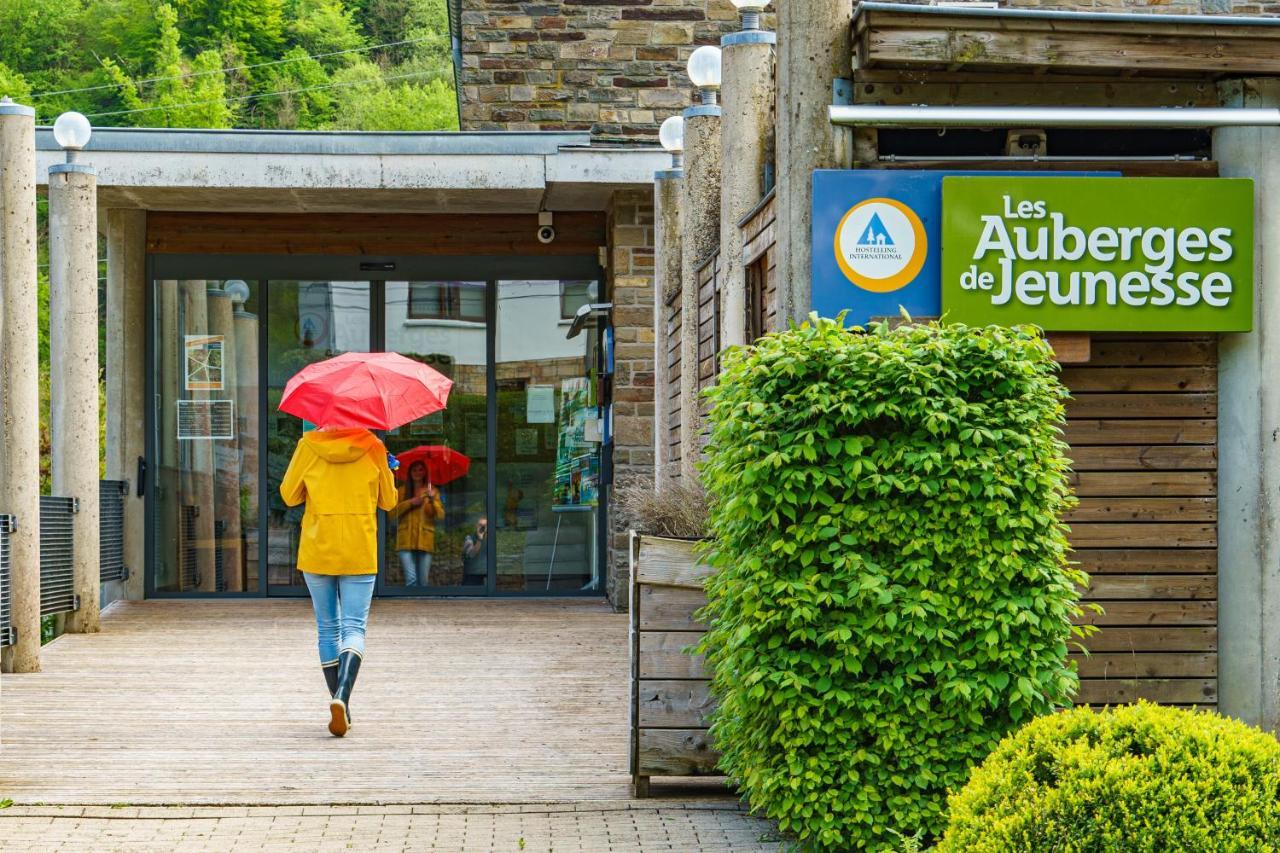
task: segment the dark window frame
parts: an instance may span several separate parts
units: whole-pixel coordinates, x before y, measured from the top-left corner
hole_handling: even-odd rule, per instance
[[[597,297],[590,292],[593,285],[598,291],[599,285],[597,280],[574,279],[559,281],[560,320],[565,321],[572,321],[577,310],[576,306],[572,311],[567,309],[566,298],[570,285],[587,285],[586,304],[591,302]]]
[[[480,300],[480,310],[478,314],[464,314],[464,303],[461,296],[468,285],[475,285],[475,282],[445,281],[409,281],[406,320],[450,320],[482,323],[486,321],[485,299]],[[435,305],[431,308],[419,308],[415,303],[415,293],[421,287],[434,287],[436,291]]]

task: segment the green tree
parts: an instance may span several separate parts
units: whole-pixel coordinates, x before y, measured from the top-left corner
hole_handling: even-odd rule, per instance
[[[452,88],[438,79],[425,83],[388,80],[377,66],[368,62],[363,62],[334,74],[335,119],[326,125],[327,129],[382,131],[399,130],[449,130],[458,128],[456,102]]]
[[[128,116],[136,126],[225,128],[233,127],[234,111],[226,101],[226,81],[222,72],[222,57],[217,51],[204,51],[188,63],[182,52],[176,12],[172,6],[163,3],[155,10],[160,29],[154,67],[156,81],[150,85],[150,95],[143,94],[144,86],[132,81],[114,61],[106,58],[103,63],[111,79],[119,86],[121,97],[127,109],[137,111]]]
[[[31,88],[24,77],[0,61],[0,98],[8,97],[19,103],[26,104],[31,104]]]
[[[353,11],[344,6],[342,0],[293,0],[290,10],[290,23],[286,31],[293,42],[307,54],[314,55],[354,50],[366,46],[366,39],[355,20]],[[347,56],[326,58],[323,64],[328,68],[338,67],[358,60],[359,54],[352,54]]]
[[[260,100],[263,126],[277,128],[318,129],[333,118],[334,91],[329,88],[330,79],[324,68],[301,47],[295,46],[283,57],[292,61],[275,67],[269,71],[265,81],[267,91],[278,94]]]

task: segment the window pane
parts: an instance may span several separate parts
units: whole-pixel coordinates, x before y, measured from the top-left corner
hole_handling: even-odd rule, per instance
[[[594,333],[566,340],[562,323],[562,281],[498,281],[498,327],[496,332],[497,436],[497,584],[499,590],[575,592],[593,584],[597,576],[595,537],[599,482],[599,444],[594,367]]]
[[[276,280],[268,282],[267,394],[266,401],[267,433],[268,583],[274,587],[305,587],[301,575],[296,569],[301,519],[306,505],[287,507],[279,495],[279,487],[304,427],[302,420],[277,410],[287,381],[305,366],[345,352],[365,352],[369,351],[370,291],[369,282]]]
[[[388,281],[385,286],[386,349],[427,364],[455,381],[446,409],[386,433],[385,442],[390,451],[404,459],[397,475],[399,501],[386,526],[386,570],[382,580],[384,586],[418,591],[431,587],[472,587],[467,591],[484,592],[487,572],[487,345],[484,318],[485,282],[412,283]],[[438,294],[443,303],[456,306],[450,320],[467,319],[469,310],[480,324],[415,322],[405,311],[406,298],[420,289]]]
[[[163,280],[154,282],[156,355],[155,376],[157,470],[155,474],[155,584],[159,591],[207,593],[256,591],[259,585],[258,462],[258,325],[259,295],[256,282],[209,280]]]
[[[596,295],[596,281],[565,281],[561,283],[562,293],[562,300],[561,315],[562,319],[572,319],[581,306],[595,301]]]

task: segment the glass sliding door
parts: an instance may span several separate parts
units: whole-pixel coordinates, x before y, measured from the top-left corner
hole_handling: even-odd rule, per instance
[[[497,282],[495,351],[496,419],[496,585],[498,592],[569,593],[598,587],[596,536],[600,486],[600,392],[594,332],[566,339],[571,317],[580,305],[594,300],[595,282],[551,280],[508,280]]]
[[[264,413],[267,427],[265,460],[266,486],[267,574],[268,592],[283,594],[305,594],[305,584],[296,567],[301,522],[304,506],[287,507],[279,496],[279,487],[296,445],[304,430],[312,427],[295,417],[277,411],[287,381],[305,366],[345,352],[368,352],[371,348],[371,284],[366,281],[269,280],[266,284],[266,389]]]
[[[158,280],[153,283],[154,419],[152,485],[154,553],[154,590],[167,593],[256,593],[259,588],[259,500],[257,474],[259,453],[258,316],[260,293],[256,283],[236,280]]]
[[[380,575],[381,592],[419,595],[429,591],[481,594],[488,590],[488,335],[488,283],[483,281],[385,281],[382,348],[429,365],[455,381],[446,410],[425,417],[385,434],[387,450],[405,459],[396,475],[401,499],[384,524],[384,570]]]

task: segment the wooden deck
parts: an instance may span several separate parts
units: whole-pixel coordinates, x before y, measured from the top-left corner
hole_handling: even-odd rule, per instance
[[[64,636],[45,648],[42,674],[3,676],[0,698],[0,796],[21,804],[498,803],[627,798],[628,619],[597,601],[438,600],[376,601],[371,615],[368,653],[352,703],[354,729],[341,741],[326,734],[327,697],[314,646],[314,623],[306,600],[158,601],[120,603],[106,611],[101,635]]]

